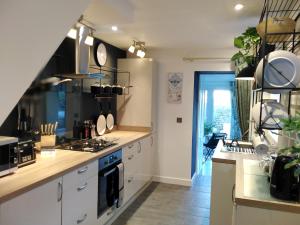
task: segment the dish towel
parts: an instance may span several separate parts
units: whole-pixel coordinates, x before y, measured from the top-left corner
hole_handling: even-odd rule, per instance
[[[119,198],[117,204],[117,208],[121,207],[122,203],[123,203],[124,193],[124,164],[122,163],[118,164],[117,166],[119,177]]]

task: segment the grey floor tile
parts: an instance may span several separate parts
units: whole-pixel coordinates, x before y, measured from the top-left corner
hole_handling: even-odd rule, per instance
[[[153,182],[120,216],[112,225],[209,225],[210,205],[210,198],[211,176],[200,176],[195,179],[192,187],[188,187],[176,185],[165,184]]]

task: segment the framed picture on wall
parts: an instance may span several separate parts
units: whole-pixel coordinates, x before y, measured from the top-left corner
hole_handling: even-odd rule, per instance
[[[180,104],[182,101],[182,96],[183,78],[183,73],[175,72],[173,72],[168,74],[168,100],[167,98],[168,103],[176,104]]]

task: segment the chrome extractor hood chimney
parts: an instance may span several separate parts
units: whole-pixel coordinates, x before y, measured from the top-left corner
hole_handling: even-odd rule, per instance
[[[85,42],[86,37],[88,36],[90,32],[90,28],[89,28],[85,26],[81,26],[77,28],[77,36],[75,42],[76,40],[76,74],[88,74],[89,72],[90,46],[86,45]]]

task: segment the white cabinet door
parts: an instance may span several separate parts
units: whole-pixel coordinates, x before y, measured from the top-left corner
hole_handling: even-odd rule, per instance
[[[75,185],[76,186],[71,187],[63,193],[62,206],[62,225],[97,225],[97,196],[98,178],[99,177],[95,176],[91,177],[87,180]]]
[[[151,169],[152,171],[152,165],[153,161],[152,156],[153,149],[152,148],[153,138],[154,137],[151,136],[147,137],[141,141],[142,145],[142,153],[141,166],[143,173],[142,179],[143,181],[143,185],[144,185],[151,180],[152,174]]]
[[[137,170],[136,172],[137,164],[136,155],[137,143],[133,143],[133,144],[127,146],[123,148],[123,153],[124,173],[124,203],[126,203],[134,194],[137,188],[137,181],[138,183],[136,176]]]
[[[121,70],[130,72],[130,83],[133,87],[129,90],[131,94],[122,96],[117,96],[117,108],[118,114],[117,121],[118,125],[123,126],[153,127],[155,130],[156,114],[156,108],[153,104],[157,104],[156,97],[156,93],[153,92],[153,85],[156,85],[156,80],[153,74],[156,68],[155,63],[152,59],[143,59],[131,58],[129,59],[118,59],[118,68]],[[124,86],[128,86],[128,74],[123,74],[118,75],[118,84]]]
[[[1,206],[1,213],[0,224],[3,225],[61,225],[61,207],[62,185],[62,180],[63,179],[59,178],[52,181],[23,194],[13,199],[3,203]]]
[[[211,200],[210,221],[210,225],[232,225],[232,217],[234,204],[232,198],[233,190],[235,182],[235,165],[231,164],[213,162],[212,171],[212,177]]]
[[[235,224],[238,225],[258,225],[262,224],[279,225],[298,225],[299,223],[299,214],[293,213],[274,210],[270,210],[266,209],[250,207],[238,205],[236,207],[236,219]]]

